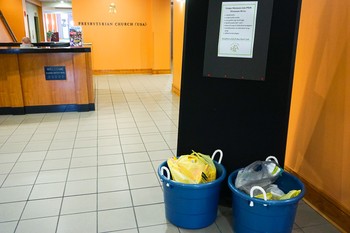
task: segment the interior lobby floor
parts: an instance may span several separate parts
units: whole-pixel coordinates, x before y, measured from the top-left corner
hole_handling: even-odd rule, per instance
[[[212,225],[204,229],[192,230],[181,229],[169,223],[165,218],[164,203],[161,183],[157,174],[158,165],[176,154],[179,97],[171,92],[172,75],[95,75],[96,101],[96,111],[17,115],[0,115],[0,233],[90,233],[101,232],[136,233],[187,233],[191,232],[210,233],[232,233],[232,215],[231,208],[220,206],[217,219]],[[295,233],[331,233],[339,231],[304,202],[300,200],[293,231]]]

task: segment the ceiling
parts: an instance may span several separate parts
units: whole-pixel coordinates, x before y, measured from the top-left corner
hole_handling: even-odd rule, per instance
[[[44,2],[52,3],[56,2],[60,2],[60,0],[39,0],[37,1]],[[64,2],[70,2],[73,0],[64,0]]]

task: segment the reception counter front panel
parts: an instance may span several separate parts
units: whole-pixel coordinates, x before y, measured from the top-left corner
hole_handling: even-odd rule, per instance
[[[94,90],[92,76],[91,55],[90,48],[39,48],[37,49],[6,49],[0,50],[0,114],[18,114],[48,112],[73,111],[87,111],[94,110]],[[58,80],[55,79],[55,71],[58,66],[65,72],[61,72]],[[49,75],[47,70],[54,70]]]

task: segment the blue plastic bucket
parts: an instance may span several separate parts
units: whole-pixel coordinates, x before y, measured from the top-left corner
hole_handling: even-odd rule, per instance
[[[228,185],[232,192],[233,227],[235,233],[291,233],[295,219],[298,203],[303,197],[305,193],[305,189],[303,183],[296,177],[286,172],[282,173],[281,177],[279,177],[275,183],[280,189],[286,193],[292,190],[301,190],[301,193],[296,197],[286,200],[275,201],[271,200],[265,200],[252,197],[237,189],[234,185],[239,169],[230,174],[228,181]]]
[[[165,205],[165,211],[167,220],[176,226],[188,229],[198,229],[206,227],[212,224],[216,220],[218,207],[220,190],[221,184],[226,175],[226,170],[222,165],[214,161],[216,168],[217,177],[214,181],[202,184],[186,184],[174,181],[163,175],[161,171],[162,167],[168,167],[166,160],[158,167],[158,174],[163,184],[164,201]]]

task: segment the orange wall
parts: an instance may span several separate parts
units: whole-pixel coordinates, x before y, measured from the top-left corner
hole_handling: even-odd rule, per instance
[[[170,0],[139,0],[115,1],[116,9],[116,14],[109,13],[109,4],[114,1],[106,0],[96,0],[92,1],[80,0],[74,0],[72,3],[72,12],[75,26],[82,22],[95,22],[112,23],[112,26],[82,26],[83,30],[83,41],[86,43],[92,43],[92,54],[93,70],[152,70],[156,69],[161,70],[165,69],[170,70],[170,62],[163,62],[170,60],[170,37],[169,33],[170,29]],[[134,26],[115,26],[115,22],[133,22]],[[136,23],[146,23],[146,26],[135,26]],[[163,11],[168,13],[153,12],[155,11]],[[156,50],[154,45],[159,46]],[[155,24],[155,20],[160,21]]]
[[[286,166],[293,170],[350,213],[350,88],[350,0],[320,0],[316,2],[312,0],[303,0],[300,25],[292,99],[286,157]]]
[[[172,88],[174,93],[180,94],[181,85],[182,65],[183,42],[184,30],[185,5],[185,1],[180,1],[176,0],[174,1],[173,10],[173,81]]]
[[[8,0],[0,0],[0,9],[5,17],[7,22],[11,28],[16,37],[17,41],[20,42],[21,40],[25,35],[24,14],[23,10],[22,0],[11,0],[11,4]]]

